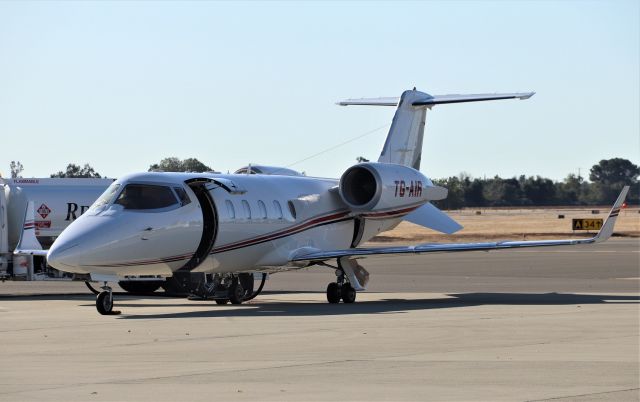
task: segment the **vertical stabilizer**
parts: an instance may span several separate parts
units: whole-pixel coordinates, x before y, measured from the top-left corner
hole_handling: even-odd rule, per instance
[[[419,170],[420,166],[426,117],[426,111],[434,105],[509,99],[529,99],[535,92],[513,93],[433,95],[418,91],[414,89],[405,91],[400,98],[371,98],[349,99],[336,103],[341,106],[356,105],[385,106],[398,106],[378,162],[403,165]]]
[[[420,166],[425,125],[427,105],[421,106],[413,106],[414,101],[430,96],[428,94],[413,90],[408,90],[403,93],[401,97],[383,148],[380,156],[377,162],[398,164],[411,167],[419,171]]]

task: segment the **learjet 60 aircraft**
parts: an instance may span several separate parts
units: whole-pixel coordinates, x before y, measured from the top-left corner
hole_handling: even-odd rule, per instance
[[[435,184],[419,171],[427,109],[441,104],[510,99],[529,99],[534,93],[520,93],[434,96],[414,90],[407,90],[398,98],[352,99],[344,101],[338,105],[372,105],[397,107],[389,132],[377,162],[359,163],[347,169],[339,179],[306,177],[292,170],[266,167],[259,169],[245,168],[243,174],[175,173],[141,173],[128,175],[117,180],[96,200],[89,210],[64,230],[47,253],[48,263],[55,268],[104,284],[96,302],[100,314],[113,314],[113,293],[107,283],[132,278],[172,278],[185,291],[213,299],[220,304],[230,302],[238,304],[253,296],[253,278],[246,280],[247,275],[261,275],[312,266],[329,267],[336,270],[337,280],[328,285],[326,295],[329,303],[353,303],[357,292],[366,289],[370,274],[358,263],[365,257],[392,254],[412,254],[587,244],[605,241],[612,233],[614,224],[628,189],[623,190],[599,233],[594,238],[575,240],[513,241],[454,244],[426,244],[413,246],[364,248],[359,247],[379,233],[392,229],[404,220],[447,234],[457,232],[461,226],[429,202],[446,198],[448,190]]]

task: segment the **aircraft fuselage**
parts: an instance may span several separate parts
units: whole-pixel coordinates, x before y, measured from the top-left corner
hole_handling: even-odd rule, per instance
[[[338,190],[339,180],[294,176],[228,175],[164,173],[141,173],[127,176],[116,181],[105,194],[109,198],[104,205],[95,205],[67,229],[49,251],[49,261],[69,272],[124,276],[135,275],[154,275],[171,276],[177,269],[210,273],[237,272],[271,272],[302,267],[307,264],[291,264],[290,260],[295,252],[355,247],[381,232],[396,226],[403,215],[425,203],[424,197],[408,198],[400,198],[397,179],[383,189],[403,202],[373,211],[354,213],[342,200]],[[147,209],[117,201],[122,198],[128,186],[154,186],[172,189],[176,199],[170,205]],[[175,189],[183,189],[189,201],[182,203]]]

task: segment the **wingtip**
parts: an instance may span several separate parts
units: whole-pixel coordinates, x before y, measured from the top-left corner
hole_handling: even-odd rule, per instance
[[[593,237],[593,241],[597,243],[603,242],[609,239],[613,233],[616,221],[629,190],[630,186],[626,185],[628,186],[624,186],[614,204],[602,227],[595,237]]]

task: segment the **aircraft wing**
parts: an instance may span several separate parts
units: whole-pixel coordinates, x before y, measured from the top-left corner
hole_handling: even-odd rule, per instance
[[[307,250],[291,257],[291,262],[319,262],[331,259],[345,257],[353,257],[360,258],[377,255],[410,254],[416,254],[440,252],[485,251],[518,248],[578,245],[597,243],[605,241],[612,235],[615,223],[630,186],[625,186],[618,197],[601,229],[594,237],[585,239],[518,241],[485,242],[471,243],[433,243],[410,246],[363,248],[345,249],[341,250],[315,251]]]

